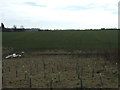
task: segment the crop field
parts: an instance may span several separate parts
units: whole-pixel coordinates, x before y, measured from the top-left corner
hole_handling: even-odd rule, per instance
[[[105,49],[116,49],[116,48],[118,44],[118,30],[101,30],[99,31],[49,31],[31,32],[3,32],[2,36],[3,40],[3,42],[2,42],[4,47],[8,47],[25,48],[32,48],[49,49],[78,49],[89,50],[93,50],[100,49],[98,50]]]
[[[118,30],[102,30],[98,31],[97,30],[93,31],[51,31],[29,32],[3,32],[2,37],[3,50],[2,53],[3,58],[2,61],[3,66],[2,70],[3,74],[3,78],[2,82],[3,88],[118,88],[119,84],[118,81],[119,77],[118,62],[118,57],[117,53],[118,49]],[[5,56],[15,53],[19,53],[22,51],[26,52],[20,57],[15,58],[5,59]]]

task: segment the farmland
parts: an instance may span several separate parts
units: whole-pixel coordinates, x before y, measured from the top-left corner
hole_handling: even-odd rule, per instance
[[[101,57],[95,58],[97,57],[79,57],[66,55],[60,56],[62,55],[52,55],[46,56],[48,55],[44,55],[40,56],[31,56],[24,58],[18,58],[14,59],[4,60],[3,65],[3,87],[10,88],[31,88],[29,87],[36,88],[82,88],[118,88],[118,70],[117,61],[111,62],[112,61],[107,61],[103,58]],[[29,80],[31,76],[32,81],[30,82]],[[81,78],[82,80],[82,87],[81,84]]]
[[[103,30],[99,31],[95,30],[96,31],[52,31],[30,32],[3,32],[2,38],[3,42],[3,88],[118,88],[118,58],[117,54],[118,46],[118,31],[116,30]],[[17,52],[22,52],[20,51],[25,51],[25,54],[21,56],[23,57],[6,59],[4,57],[9,54]]]
[[[11,32],[13,33],[7,32],[3,32],[2,37],[3,35],[3,46],[6,47],[26,48],[31,48],[48,49],[80,49],[86,50],[105,49],[116,49],[116,48],[118,44],[118,31],[116,30],[103,30],[99,31],[50,31],[32,32]]]

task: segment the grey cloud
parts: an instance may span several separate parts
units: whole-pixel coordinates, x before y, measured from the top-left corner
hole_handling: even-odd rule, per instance
[[[40,5],[34,2],[25,2],[24,4],[32,6],[43,7],[48,7],[45,5]]]

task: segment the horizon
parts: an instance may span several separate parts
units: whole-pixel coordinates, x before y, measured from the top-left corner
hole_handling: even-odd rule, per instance
[[[34,29],[47,30],[101,30],[114,29],[120,29],[115,27],[115,28],[108,27],[110,28],[103,28],[105,27],[97,28],[86,28],[82,29],[78,28],[74,29],[75,28],[71,29],[70,28],[62,29],[53,29],[55,28],[51,29],[45,28],[42,29],[38,27],[34,27],[36,28],[32,27],[31,28],[29,27],[25,27],[23,26],[17,27],[15,24],[17,30],[18,29]],[[4,28],[8,29],[6,28],[10,29],[14,28],[14,24],[13,27],[7,27],[3,24],[5,23],[0,23],[4,25]],[[0,27],[1,29],[1,25]]]
[[[21,25],[25,27],[23,28],[31,28],[50,29],[91,29],[110,28],[118,28],[118,4],[119,0],[104,0],[100,1],[96,0],[90,0],[92,1],[87,0],[81,1],[83,0],[68,0],[70,1],[64,0],[41,0],[22,0],[18,1],[14,0],[1,0],[0,7],[1,5],[0,12],[0,21],[4,23],[5,27],[13,28],[13,25],[16,25],[18,29]]]

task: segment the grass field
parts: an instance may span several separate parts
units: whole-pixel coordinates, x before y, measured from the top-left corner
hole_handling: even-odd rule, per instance
[[[118,74],[118,58],[117,54],[118,46],[118,31],[116,30],[102,30],[100,31],[52,31],[30,32],[3,32],[2,36],[3,44],[3,53],[2,51],[3,57],[3,88],[118,88]],[[6,55],[21,51],[25,51],[25,54],[20,58],[16,58],[6,59],[4,58]]]
[[[2,37],[3,35],[3,46],[6,47],[26,48],[32,48],[49,49],[81,49],[85,50],[108,49],[116,49],[116,48],[118,44],[118,31],[116,30],[102,30],[100,31],[50,31],[32,32],[3,32]]]
[[[21,58],[11,59],[7,60],[3,59],[3,88],[118,88],[118,66],[116,60],[112,61],[106,60],[105,58],[101,57],[85,57],[79,56],[81,57],[76,56],[66,55],[43,55],[39,56],[32,54],[30,56],[28,55],[25,57]]]

